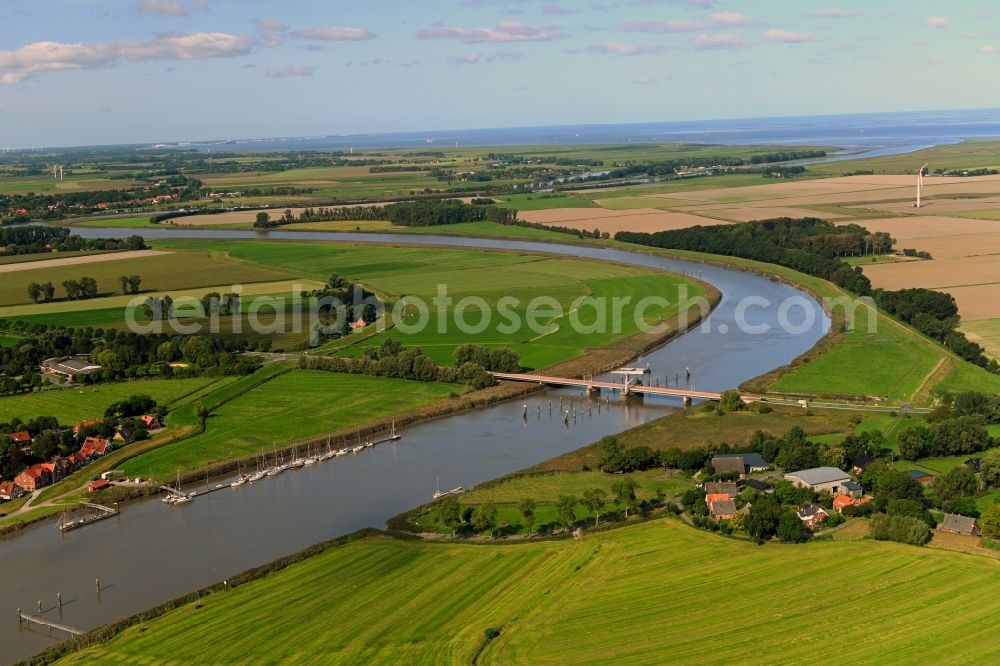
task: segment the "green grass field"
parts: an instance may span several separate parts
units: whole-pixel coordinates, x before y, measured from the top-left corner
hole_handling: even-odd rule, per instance
[[[219,378],[199,378],[167,379],[147,379],[103,384],[66,389],[51,389],[36,393],[24,394],[0,398],[0,422],[6,422],[16,417],[26,420],[40,415],[53,416],[62,424],[70,425],[82,420],[102,418],[106,408],[115,402],[136,394],[150,395],[161,405],[167,406],[205,387],[218,385]]]
[[[555,208],[592,208],[597,206],[589,199],[569,194],[546,194],[540,193],[538,194],[528,194],[506,195],[494,198],[498,206],[504,208],[511,208],[521,211],[541,210]]]
[[[537,368],[580,355],[585,349],[604,345],[638,332],[634,308],[640,297],[655,294],[672,300],[670,306],[651,306],[644,314],[648,323],[675,315],[678,285],[688,284],[691,299],[701,294],[701,287],[673,276],[625,266],[565,258],[479,250],[406,247],[354,246],[311,243],[230,242],[212,247],[229,251],[236,257],[282,270],[297,270],[311,278],[326,279],[333,271],[348,279],[359,281],[393,301],[404,295],[423,298],[430,310],[424,331],[406,332],[398,328],[364,341],[364,345],[378,344],[386,337],[394,337],[409,345],[419,346],[439,362],[451,362],[453,348],[468,342],[487,345],[509,346],[519,352],[526,367]],[[491,309],[490,323],[482,332],[463,332],[453,321],[454,304],[468,296],[482,298]],[[526,306],[535,297],[554,297],[565,315],[562,319],[541,315],[534,330],[527,325]],[[509,321],[498,314],[497,304],[502,297],[514,297],[520,301],[509,308],[520,320],[521,325],[506,333],[501,327]],[[600,314],[588,305],[572,316],[568,314],[575,299],[587,296],[607,297]],[[446,308],[444,320],[431,300],[437,296],[439,285],[444,285],[454,303]],[[632,298],[631,305],[625,306],[618,331],[614,326],[611,297]],[[479,309],[471,308],[464,319],[470,326],[480,322]],[[588,333],[588,328],[597,324],[599,315],[606,318],[606,332]],[[189,247],[184,241],[171,241],[170,247]],[[571,320],[578,317],[583,327],[579,333]],[[350,346],[352,336],[343,341]],[[439,332],[442,322],[447,330]]]
[[[921,163],[931,163],[931,169],[963,169],[1000,166],[998,155],[1000,148],[1000,141],[967,141],[961,143],[942,145],[914,152],[813,165],[808,166],[809,171],[825,176],[837,176],[859,170],[871,170],[877,173],[902,174],[913,174]]]
[[[982,320],[966,321],[961,324],[960,329],[964,333],[969,334],[974,341],[984,347],[988,355],[994,358],[1000,358],[1000,318]]]
[[[28,263],[36,261],[41,261],[55,259],[61,259],[69,257],[87,256],[100,254],[104,254],[107,252],[94,250],[92,251],[73,251],[37,253],[0,256],[0,265]]]
[[[199,435],[143,454],[126,462],[123,467],[130,475],[165,479],[180,470],[189,470],[222,459],[247,456],[353,425],[370,422],[378,418],[411,410],[448,397],[450,393],[462,391],[461,387],[447,384],[437,384],[355,375],[350,376],[318,371],[295,370],[278,376],[243,394],[212,412],[206,422],[206,431]]]
[[[0,346],[8,347],[12,347],[16,345],[21,343],[23,339],[17,336],[8,335],[2,334],[4,335],[0,335]]]
[[[295,269],[281,270],[254,265],[228,257],[224,253],[200,250],[196,244],[187,251],[136,258],[19,271],[5,274],[0,284],[0,304],[5,306],[31,303],[26,287],[32,282],[53,282],[57,299],[66,297],[62,281],[88,276],[96,279],[100,293],[104,295],[121,294],[118,278],[123,275],[139,275],[142,279],[142,291],[180,290],[197,287],[282,280],[297,276]]]
[[[800,546],[758,545],[699,532],[672,520],[659,520],[579,539],[498,546],[431,543],[374,537],[352,541],[227,592],[216,592],[124,631],[107,644],[73,654],[60,663],[256,663],[260,661],[369,664],[378,663],[656,663],[687,664],[722,663],[772,664],[843,660],[865,663],[991,663],[1000,658],[1000,645],[993,639],[1000,600],[983,588],[1000,575],[1000,562],[966,554],[872,541],[823,541]],[[500,630],[492,641],[483,641],[487,629]]]
[[[115,228],[163,228],[163,225],[150,222],[150,215],[138,216],[83,220],[73,223],[73,226]]]

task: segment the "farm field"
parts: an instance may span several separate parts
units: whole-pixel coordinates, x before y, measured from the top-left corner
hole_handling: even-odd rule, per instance
[[[139,275],[142,279],[142,292],[188,289],[198,287],[284,280],[298,275],[294,270],[281,271],[236,260],[222,253],[201,250],[195,245],[188,251],[163,253],[159,255],[94,263],[83,266],[61,266],[45,269],[22,270],[5,276],[0,283],[0,307],[30,303],[26,288],[30,282],[52,282],[56,290],[56,298],[65,298],[62,281],[89,276],[97,280],[99,290],[102,295],[121,293],[118,278],[123,275]],[[77,301],[73,304],[95,303],[91,301]],[[99,258],[116,255],[100,255]]]
[[[106,408],[116,402],[136,394],[150,395],[158,404],[167,406],[197,391],[220,382],[220,378],[206,377],[171,379],[146,379],[102,384],[65,389],[55,389],[0,398],[0,422],[7,422],[16,417],[26,421],[37,416],[54,416],[62,425],[71,425],[82,420],[102,418]]]
[[[24,254],[0,256],[0,266],[12,264],[30,263],[32,262],[50,260],[56,258],[82,257],[103,254],[104,251],[93,250],[89,251],[67,251],[56,253],[47,252],[43,253]]]
[[[72,226],[114,228],[163,228],[162,224],[151,223],[149,215],[140,215],[142,216],[120,217],[100,219],[92,219],[76,221],[70,221]]]
[[[87,266],[94,264],[115,261],[122,261],[138,259],[142,260],[170,253],[156,250],[135,250],[133,251],[109,252],[85,254],[79,254],[75,256],[52,256],[46,259],[39,259],[29,262],[13,262],[0,264],[0,274],[18,273],[24,271],[39,271],[68,266]]]
[[[158,661],[164,663],[234,663],[247,654],[268,654],[276,660],[335,660],[340,663],[456,662],[497,663],[554,663],[660,662],[667,653],[671,664],[704,664],[706,644],[719,662],[767,663],[811,661],[819,651],[828,658],[872,662],[952,661],[958,653],[963,661],[988,663],[1000,658],[1000,646],[991,638],[1000,599],[980,593],[983,581],[997,578],[1000,563],[986,558],[877,541],[822,541],[800,546],[757,545],[696,531],[673,520],[658,520],[584,538],[503,546],[432,543],[377,537],[355,539],[227,592],[218,591],[124,631],[108,643],[67,656],[61,663]],[[839,616],[844,588],[871,592],[854,596],[850,613]],[[814,632],[818,618],[838,615],[837,631]],[[782,608],[780,623],[769,613],[747,613],[747,608]],[[712,622],[700,611],[711,598]],[[873,632],[875,626],[906,628]]]
[[[320,371],[293,370],[275,377],[213,411],[207,420],[205,433],[140,455],[124,463],[126,474],[165,479],[180,470],[190,470],[214,461],[235,457],[243,457],[350,426],[370,422],[377,416],[402,413],[447,398],[452,392],[461,392],[462,388],[454,385],[428,383],[358,375],[343,375]]]
[[[982,346],[991,357],[1000,359],[1000,318],[966,321],[961,325],[960,330],[966,334],[971,340]]]
[[[580,355],[585,349],[601,346],[638,332],[633,304],[647,294],[677,294],[680,284],[689,285],[688,296],[693,299],[702,294],[702,287],[686,279],[638,268],[539,255],[477,250],[397,247],[389,251],[385,247],[288,242],[279,244],[252,242],[229,242],[215,247],[231,252],[233,256],[280,269],[297,269],[310,277],[325,280],[333,271],[348,279],[360,281],[392,301],[404,295],[423,298],[429,307],[428,324],[422,331],[391,330],[378,336],[364,338],[364,346],[380,343],[385,337],[394,337],[409,345],[420,346],[427,354],[440,362],[451,363],[454,347],[470,342],[487,345],[510,346],[521,355],[524,366],[537,368]],[[605,331],[582,333],[549,314],[540,316],[536,331],[528,327],[525,313],[528,302],[535,297],[553,297],[567,315],[574,300],[587,295],[608,297],[601,312],[608,323]],[[490,322],[479,332],[463,332],[449,316],[443,322],[433,301],[441,284],[455,303],[466,296],[482,298],[491,309]],[[501,326],[510,322],[497,312],[497,301],[507,295],[520,300],[508,307],[522,322],[513,332],[504,332]],[[624,308],[620,329],[614,331],[610,312],[612,296],[631,296],[633,305]],[[677,312],[676,298],[671,298],[671,305],[651,307],[644,313],[648,322],[671,317]],[[573,315],[587,328],[598,323],[599,314],[589,305]],[[472,327],[481,321],[480,309],[473,307],[463,317]],[[180,241],[170,243],[174,247],[188,247]],[[447,305],[447,313],[453,313],[453,305]],[[496,278],[503,271],[502,283]],[[439,323],[447,327],[440,333]]]

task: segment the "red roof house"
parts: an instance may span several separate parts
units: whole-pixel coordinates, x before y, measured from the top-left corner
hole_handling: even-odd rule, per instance
[[[95,437],[87,437],[78,453],[86,459],[91,459],[102,456],[111,450],[111,444],[107,439]]]
[[[12,441],[19,444],[25,445],[30,444],[32,439],[30,433],[27,431],[18,431],[10,434],[6,436]]]
[[[111,485],[109,481],[104,479],[100,479],[87,484],[87,493],[93,493],[110,487]]]
[[[24,490],[13,481],[8,481],[0,483],[0,500],[11,500],[23,496]]]
[[[52,479],[50,471],[42,464],[36,464],[24,470],[14,478],[14,482],[23,489],[29,492],[33,492],[50,484]]]
[[[159,420],[155,416],[146,414],[139,417],[140,421],[144,424],[147,430],[155,430],[163,427]]]
[[[104,422],[101,420],[91,420],[80,422],[74,425],[73,430],[73,434],[78,434],[81,430],[93,426],[100,425]]]

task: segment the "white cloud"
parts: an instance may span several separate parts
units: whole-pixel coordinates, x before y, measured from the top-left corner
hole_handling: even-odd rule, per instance
[[[799,43],[820,41],[820,37],[812,32],[791,32],[780,29],[771,29],[766,32],[764,38],[768,41],[779,43]]]
[[[940,28],[945,28],[950,25],[950,21],[946,18],[937,16],[939,17],[932,17],[925,20],[924,24],[931,27]]]
[[[654,84],[658,82],[656,78],[645,75],[640,75],[633,83],[636,85],[649,85]]]
[[[268,78],[281,78],[304,77],[309,77],[313,75],[314,71],[314,67],[289,66],[282,68],[270,68],[266,70],[265,75]]]
[[[716,25],[738,26],[743,25],[747,25],[753,22],[751,18],[741,13],[735,12],[717,12],[709,15],[709,19]]]
[[[294,36],[303,39],[325,41],[354,41],[370,39],[376,35],[366,30],[354,27],[336,26],[327,26],[325,27],[309,28],[296,30],[291,33]]]
[[[28,44],[11,51],[0,51],[0,84],[17,84],[28,78],[45,72],[110,67],[125,61],[133,62],[164,59],[187,60],[241,56],[251,52],[255,41],[249,37],[220,33],[192,33],[158,36],[152,40],[83,44],[79,43],[73,44],[45,41]]]
[[[255,19],[254,24],[257,30],[271,32],[286,32],[289,28],[285,22],[278,19]]]
[[[136,5],[137,10],[143,13],[166,17],[185,17],[197,12],[201,12],[207,10],[207,2],[204,0],[195,0],[187,5],[179,0],[144,0]]]
[[[706,25],[700,22],[686,21],[672,21],[631,21],[626,23],[621,26],[622,30],[628,32],[655,33],[655,34],[689,32],[705,29]]]
[[[986,45],[980,48],[980,52],[986,54],[993,54],[1000,53],[1000,48],[996,47],[992,45]]]
[[[695,48],[701,50],[728,50],[745,48],[750,45],[742,38],[736,35],[721,33],[710,33],[697,36],[693,42]]]
[[[490,63],[503,60],[519,60],[522,54],[506,51],[499,51],[491,54],[484,54],[474,52],[459,56],[450,56],[446,57],[446,62],[453,65],[467,65],[476,64],[481,62]]]
[[[860,13],[853,10],[850,10],[837,7],[827,7],[818,9],[810,13],[811,16],[818,18],[846,18],[860,16]]]
[[[485,43],[547,41],[561,38],[565,36],[549,25],[538,27],[510,21],[498,23],[494,28],[465,28],[451,27],[439,24],[418,31],[417,37],[421,39],[457,39],[467,43]]]
[[[625,56],[643,55],[662,52],[664,47],[656,45],[639,45],[627,43],[613,42],[609,42],[600,44],[588,46],[587,50],[592,52],[603,53],[607,53]]]

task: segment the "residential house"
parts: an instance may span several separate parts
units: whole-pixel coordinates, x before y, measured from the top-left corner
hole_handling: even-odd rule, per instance
[[[717,474],[733,471],[739,473],[741,478],[754,472],[767,470],[769,466],[759,453],[742,453],[738,454],[716,454],[712,459],[712,464]]]
[[[851,506],[859,506],[867,503],[871,501],[869,497],[864,497],[858,498],[843,494],[840,494],[835,497],[833,501],[833,509],[838,513],[842,513],[844,508]]]
[[[137,428],[129,423],[124,423],[119,427],[118,427],[113,438],[114,441],[123,442],[130,442],[134,439],[137,429]]]
[[[51,473],[41,464],[36,464],[23,470],[14,478],[14,483],[27,492],[32,492],[45,487],[52,483]]]
[[[146,414],[139,417],[147,431],[151,431],[163,428],[164,426],[156,416]]]
[[[25,430],[11,433],[5,436],[13,442],[22,446],[22,447],[30,445],[32,441],[32,438],[29,432]]]
[[[816,492],[822,492],[839,493],[844,483],[851,481],[850,476],[843,471],[835,467],[818,467],[784,474],[784,478],[801,487],[807,487]]]
[[[356,321],[349,323],[349,328],[352,330],[360,329],[364,328],[368,325],[364,318],[360,318]]]
[[[73,434],[77,435],[84,429],[103,424],[103,420],[97,419],[99,420],[92,420],[84,421],[76,423],[73,427]]]
[[[0,500],[11,500],[16,499],[24,495],[25,491],[13,481],[7,481],[0,483]]]
[[[938,525],[938,529],[944,531],[974,536],[980,536],[981,532],[979,527],[975,518],[955,514],[945,513],[942,522]]]
[[[63,377],[70,382],[75,382],[87,375],[93,374],[102,371],[102,366],[92,363],[87,356],[64,356],[44,360],[41,365],[42,375]]]
[[[907,470],[906,475],[918,481],[924,486],[931,484],[934,480],[934,476],[930,473],[915,469]]]
[[[827,520],[829,516],[823,508],[817,505],[810,503],[805,503],[800,506],[797,512],[799,518],[811,531],[819,525]]]
[[[87,437],[84,442],[79,452],[85,459],[90,460],[100,457],[104,455],[111,450],[112,446],[107,439],[95,437]]]
[[[738,492],[737,484],[734,482],[706,482],[703,486],[704,491],[708,494],[713,494],[726,493],[732,500],[737,496]]]
[[[862,474],[869,464],[875,461],[876,459],[867,455],[859,455],[852,460],[852,472],[856,475]]]
[[[733,517],[737,510],[734,501],[730,499],[716,500],[709,504],[709,509],[711,517],[716,520],[727,520]]]
[[[982,458],[978,457],[974,457],[966,460],[963,464],[964,466],[972,469],[975,473],[980,473],[981,469]]]

